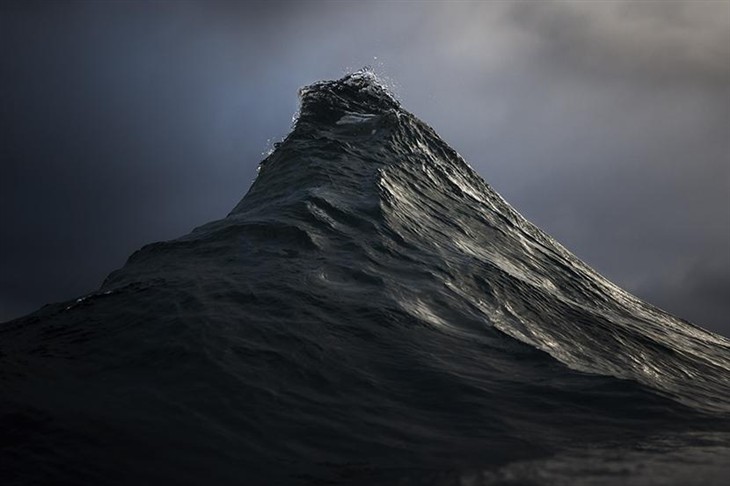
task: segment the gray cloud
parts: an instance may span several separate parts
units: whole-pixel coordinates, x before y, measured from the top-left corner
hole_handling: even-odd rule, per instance
[[[645,2],[528,2],[512,4],[511,16],[517,25],[534,33],[541,43],[541,48],[554,66],[579,72],[584,75],[593,75],[617,79],[627,78],[632,85],[641,82],[665,84],[683,83],[722,86],[726,88],[730,73],[727,60],[730,56],[730,31],[728,27],[728,6],[721,2],[667,2],[660,4]]]
[[[299,86],[372,63],[391,83],[406,107],[432,125],[516,208],[618,284],[670,311],[729,336],[728,291],[730,232],[730,10],[726,2],[357,2],[249,2],[5,3],[0,11],[0,51],[5,66],[0,73],[0,128],[3,133],[0,173],[0,321],[34,309],[44,303],[87,293],[141,244],[183,234],[198,224],[224,216],[247,190],[263,150],[287,133]]]

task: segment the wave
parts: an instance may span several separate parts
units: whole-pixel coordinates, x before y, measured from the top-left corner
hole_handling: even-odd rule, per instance
[[[262,161],[256,182],[230,214],[177,239],[145,246],[130,257],[124,267],[110,274],[97,293],[51,306],[0,327],[0,381],[7,397],[0,405],[4,476],[23,482],[150,482],[246,484],[363,483],[457,484],[477,474],[485,484],[503,481],[527,463],[525,481],[548,476],[559,483],[585,469],[585,450],[595,451],[591,464],[618,450],[675,439],[690,451],[713,434],[713,453],[705,457],[712,478],[722,478],[730,447],[730,342],[637,299],[605,279],[510,207],[434,130],[408,112],[371,72],[360,71],[335,81],[319,82],[300,90],[300,110],[291,133]],[[666,453],[643,456],[626,452],[623,464],[664,460]]]

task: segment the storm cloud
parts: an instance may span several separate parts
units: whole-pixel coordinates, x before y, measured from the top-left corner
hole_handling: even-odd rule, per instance
[[[142,244],[183,235],[199,224],[225,216],[249,188],[263,153],[289,130],[298,87],[370,64],[392,88],[406,108],[425,120],[519,211],[612,281],[654,304],[706,328],[730,336],[730,106],[730,3],[726,2],[573,2],[252,2],[232,3],[188,2],[5,2],[0,9],[0,130],[0,322],[29,312],[44,304],[89,293]]]

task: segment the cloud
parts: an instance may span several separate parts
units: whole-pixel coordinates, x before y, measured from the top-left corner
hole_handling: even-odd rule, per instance
[[[730,79],[730,34],[727,5],[722,2],[522,2],[512,4],[512,18],[519,27],[534,33],[539,40],[543,53],[551,62],[560,61],[559,66],[586,74],[613,78],[630,77],[630,83],[647,82],[654,84],[685,83],[725,86]]]

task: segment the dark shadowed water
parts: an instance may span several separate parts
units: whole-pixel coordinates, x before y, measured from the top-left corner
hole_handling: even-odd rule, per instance
[[[0,474],[3,484],[421,484],[450,485],[513,484],[721,484],[730,473],[730,342],[648,305],[610,283],[514,211],[432,129],[406,111],[367,71],[302,88],[300,114],[293,130],[261,164],[259,175],[249,192],[227,217],[200,227],[178,239],[148,245],[132,255],[124,267],[112,273],[97,292],[66,303],[52,305],[0,327]]]

